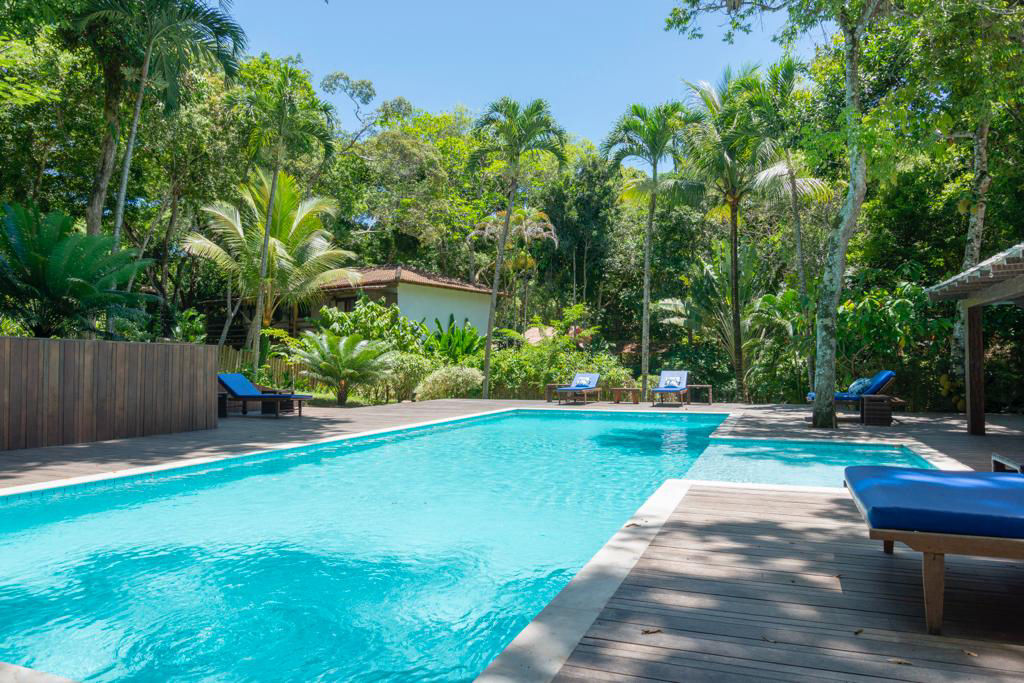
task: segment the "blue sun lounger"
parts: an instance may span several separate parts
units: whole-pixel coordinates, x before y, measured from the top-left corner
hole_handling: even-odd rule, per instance
[[[571,398],[575,403],[582,396],[585,405],[590,394],[599,394],[600,390],[597,385],[600,377],[599,373],[577,373],[574,378],[571,384],[556,389],[559,405],[564,401],[568,402]]]
[[[253,384],[250,380],[240,373],[218,373],[218,381],[231,398],[242,402],[242,415],[247,414],[247,401],[269,402],[272,406],[274,415],[280,417],[281,401],[295,401],[297,406],[297,413],[301,418],[303,401],[311,399],[313,396],[287,393],[264,392]]]
[[[862,396],[884,394],[890,389],[895,380],[896,374],[890,370],[882,370],[872,377],[867,385],[859,390],[854,389],[854,384],[847,391],[835,392],[834,399],[835,403],[860,404]],[[807,395],[807,401],[810,402],[814,400],[816,393],[810,391]]]
[[[652,389],[652,408],[655,404],[655,398],[660,399],[663,403],[666,396],[671,395],[676,395],[681,406],[688,393],[688,371],[666,371],[661,372],[658,386]]]
[[[883,466],[852,466],[845,469],[845,483],[868,525],[870,538],[883,541],[884,552],[892,554],[896,540],[921,553],[926,623],[929,632],[935,634],[941,631],[944,596],[944,555],[957,554],[1009,559],[1024,559],[1024,477],[1017,473],[1000,472],[949,471]]]

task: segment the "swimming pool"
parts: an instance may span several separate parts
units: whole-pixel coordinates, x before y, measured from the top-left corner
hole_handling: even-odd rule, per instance
[[[464,680],[473,678],[526,625],[665,479],[711,473],[720,479],[743,462],[742,449],[753,449],[757,463],[743,474],[764,472],[774,450],[802,483],[837,484],[834,477],[844,464],[928,464],[906,449],[775,443],[711,440],[710,435],[726,415],[517,411],[402,431],[33,495],[0,498],[0,659],[88,681],[410,680]],[[816,447],[830,452],[830,464],[809,466]]]

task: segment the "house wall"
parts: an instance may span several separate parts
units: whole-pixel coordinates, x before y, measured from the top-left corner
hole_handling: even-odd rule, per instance
[[[465,318],[482,333],[486,329],[489,307],[489,294],[403,283],[398,286],[398,305],[403,315],[414,321],[425,320],[426,324],[433,330],[435,317],[446,325],[450,315],[454,314],[456,323],[461,326]]]

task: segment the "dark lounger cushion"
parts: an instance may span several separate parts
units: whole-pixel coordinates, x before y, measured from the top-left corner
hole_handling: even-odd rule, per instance
[[[845,468],[845,478],[849,488],[871,526],[875,528],[1010,538],[1024,538],[1024,476],[1016,473],[957,472],[885,466],[854,466]]]

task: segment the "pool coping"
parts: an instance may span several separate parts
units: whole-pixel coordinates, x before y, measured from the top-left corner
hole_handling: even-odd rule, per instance
[[[77,683],[71,679],[25,667],[0,661],[0,683]]]
[[[499,654],[475,680],[484,683],[519,681],[548,681],[554,677],[659,532],[672,513],[686,496],[693,482],[683,479],[667,479],[543,609]]]

